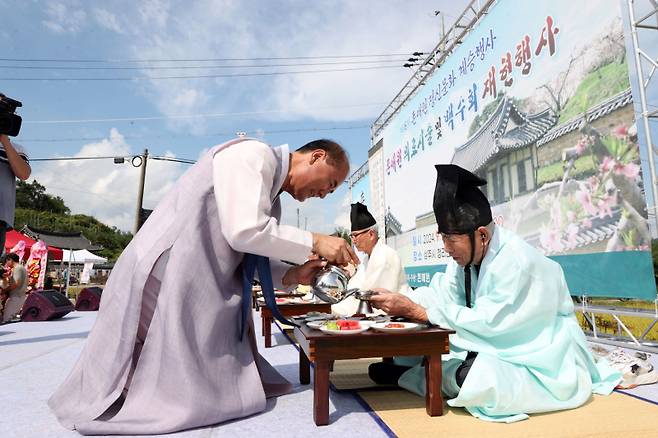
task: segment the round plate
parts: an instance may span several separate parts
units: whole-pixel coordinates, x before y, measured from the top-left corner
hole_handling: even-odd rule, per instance
[[[332,334],[344,335],[355,334],[363,332],[369,329],[369,326],[360,325],[362,326],[358,329],[348,330],[333,330],[329,329],[325,326],[322,326],[319,328],[323,333]]]
[[[415,330],[419,328],[420,324],[415,323],[411,322],[378,322],[380,323],[375,323],[370,326],[374,329],[383,332],[399,332]],[[391,324],[402,325],[404,327],[386,327]]]

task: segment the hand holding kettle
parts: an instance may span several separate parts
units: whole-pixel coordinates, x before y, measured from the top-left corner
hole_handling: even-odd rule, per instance
[[[313,252],[326,260],[330,263],[339,266],[343,266],[349,263],[359,264],[359,260],[350,245],[343,238],[325,235],[317,233],[313,233]]]

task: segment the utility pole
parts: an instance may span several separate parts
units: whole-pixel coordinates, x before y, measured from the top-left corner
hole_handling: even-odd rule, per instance
[[[140,221],[143,199],[145,180],[146,169],[148,157],[148,149],[145,149],[141,158],[141,165],[140,163],[141,170],[139,186],[137,200],[137,206],[136,211],[134,231],[134,235],[136,235],[140,227]]]
[[[305,221],[304,230],[307,230],[307,225],[308,219],[309,218],[305,217]]]
[[[298,207],[297,210],[297,228],[300,228],[300,211]]]

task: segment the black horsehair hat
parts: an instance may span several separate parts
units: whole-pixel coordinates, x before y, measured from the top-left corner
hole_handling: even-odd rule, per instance
[[[490,205],[486,197],[479,187],[486,184],[485,180],[454,164],[435,165],[437,172],[437,178],[433,202],[434,212],[438,226],[438,232],[446,234],[467,234],[471,233],[481,226],[486,226],[492,221],[492,217]]]
[[[351,205],[351,212],[350,216],[351,222],[351,231],[357,231],[365,229],[370,227],[376,224],[376,220],[373,217],[368,210],[366,205],[365,205],[358,202]]]

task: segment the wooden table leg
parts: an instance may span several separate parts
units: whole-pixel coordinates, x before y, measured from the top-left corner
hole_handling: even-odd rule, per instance
[[[268,317],[268,318],[263,317],[263,328],[264,334],[265,348],[267,348],[271,347],[272,343],[271,342],[271,329],[272,319]]]
[[[310,384],[310,363],[303,349],[299,347],[299,378],[301,384]]]
[[[429,416],[439,416],[443,415],[443,402],[441,392],[441,380],[442,376],[441,361],[441,354],[436,354],[438,355],[427,356],[425,368],[426,376],[426,411]]]
[[[316,360],[314,370],[314,419],[317,426],[327,425],[329,418],[329,361],[323,360]]]

